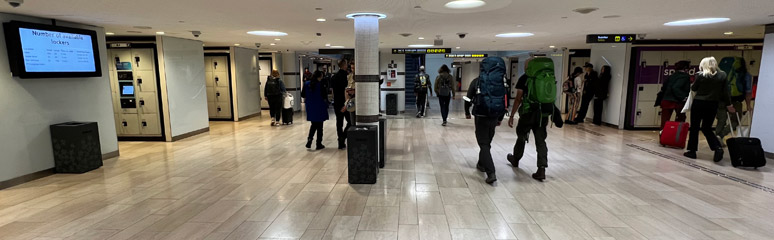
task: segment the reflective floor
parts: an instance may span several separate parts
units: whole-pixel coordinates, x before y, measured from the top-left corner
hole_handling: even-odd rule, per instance
[[[330,148],[319,151],[308,151],[303,147],[309,125],[299,113],[293,126],[271,127],[266,116],[238,123],[211,122],[211,132],[172,143],[144,142],[120,142],[121,157],[105,161],[105,167],[83,175],[55,175],[0,191],[0,239],[725,239],[772,239],[774,230],[774,193],[766,192],[774,187],[774,174],[769,166],[756,171],[731,168],[728,160],[715,165],[706,146],[695,161],[681,157],[682,151],[658,147],[654,131],[635,132],[585,125],[549,129],[549,160],[548,179],[543,183],[532,180],[529,175],[536,170],[534,145],[529,144],[521,169],[512,169],[504,158],[515,142],[514,130],[506,127],[499,127],[492,149],[499,181],[492,185],[483,183],[484,175],[476,171],[477,152],[472,121],[464,119],[461,100],[455,100],[449,126],[442,128],[436,101],[425,119],[415,119],[411,109],[405,116],[393,117],[388,121],[387,164],[375,185],[347,185],[346,151],[335,150],[334,120],[325,123],[325,143]]]

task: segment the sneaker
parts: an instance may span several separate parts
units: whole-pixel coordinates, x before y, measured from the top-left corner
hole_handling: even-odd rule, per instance
[[[320,150],[325,149],[325,146],[323,144],[319,143],[317,143],[316,148],[316,150]]]
[[[477,164],[476,167],[478,171],[482,172],[486,172],[486,168],[485,170],[480,164]]]
[[[442,126],[447,126],[447,122],[445,120],[442,124]]]
[[[694,151],[687,151],[689,152],[685,152],[683,155],[688,158],[692,159],[696,159],[697,157],[696,152]]]
[[[536,173],[532,174],[532,178],[536,180],[541,181],[541,182],[546,179],[545,172],[545,168],[542,167],[538,168],[538,169]]]
[[[307,149],[310,149],[312,144],[313,139],[308,139],[308,140],[305,146]]]
[[[724,150],[722,148],[718,148],[720,149],[715,150],[714,158],[713,159],[715,163],[722,161],[724,157]]]
[[[422,114],[421,116],[421,113],[417,113],[416,118],[421,118]]]
[[[466,115],[466,119],[470,119],[473,117],[470,115]]]
[[[516,160],[513,155],[514,154],[508,154],[507,157],[508,162],[510,162],[512,166],[512,167],[517,168],[519,167],[519,160]]]
[[[493,173],[487,173],[487,179],[486,177],[485,182],[489,184],[493,184],[496,180],[497,181],[496,175],[493,171]]]

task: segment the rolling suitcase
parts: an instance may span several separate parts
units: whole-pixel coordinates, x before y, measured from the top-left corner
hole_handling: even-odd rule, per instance
[[[766,159],[764,150],[763,150],[761,141],[757,138],[752,138],[748,135],[747,137],[737,137],[729,138],[726,142],[728,147],[729,153],[733,167],[751,167],[756,169],[766,165]],[[742,122],[738,115],[737,116],[740,126]],[[729,124],[731,123],[729,113]],[[739,136],[735,132],[734,136]],[[732,131],[736,129],[732,129]]]
[[[293,118],[294,112],[293,108],[282,109],[282,123],[285,125],[289,125],[293,124]]]
[[[666,123],[664,128],[661,133],[660,140],[660,145],[674,148],[685,149],[687,137],[689,133],[690,124],[685,122],[673,122],[671,121]]]

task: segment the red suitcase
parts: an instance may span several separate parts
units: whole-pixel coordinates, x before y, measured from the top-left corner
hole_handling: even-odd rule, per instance
[[[685,149],[687,137],[689,133],[690,124],[685,122],[671,122],[667,122],[661,134],[660,139],[660,145],[664,146],[682,149]]]

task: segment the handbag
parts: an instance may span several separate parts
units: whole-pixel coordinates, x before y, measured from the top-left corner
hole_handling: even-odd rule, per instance
[[[683,109],[682,109],[681,113],[686,113],[690,111],[693,101],[694,101],[695,93],[694,91],[691,91]]]

